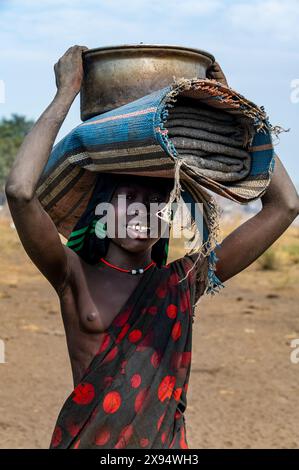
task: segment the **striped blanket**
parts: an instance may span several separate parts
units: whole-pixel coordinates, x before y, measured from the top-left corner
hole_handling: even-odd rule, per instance
[[[49,213],[61,234],[67,238],[86,207],[96,181],[97,172],[133,174],[172,178],[174,182],[172,201],[184,196],[203,205],[204,243],[206,254],[211,253],[217,242],[219,211],[209,190],[242,204],[247,203],[260,197],[266,190],[269,185],[274,165],[274,154],[271,134],[276,131],[271,125],[263,108],[256,105],[234,90],[214,80],[206,79],[187,79],[181,78],[170,85],[123,106],[92,118],[80,124],[54,146],[40,179],[38,185],[36,194],[45,210]],[[190,123],[191,113],[184,109],[183,135],[173,134],[174,122],[180,112],[181,100],[186,100],[194,108],[204,107],[213,112],[214,118],[225,113],[226,117],[225,127],[232,126],[236,129],[228,135],[230,142],[216,142],[218,148],[213,147],[212,152],[216,165],[211,169],[218,172],[218,176],[203,165],[203,155],[190,155],[198,158],[196,164],[186,158],[186,145],[182,154],[182,140],[190,137],[185,135],[193,128]],[[219,154],[219,145],[235,150],[241,139],[243,145],[237,158],[233,151]],[[209,119],[201,115],[201,122],[206,123],[205,134],[200,134],[200,141],[207,141]],[[204,152],[208,153],[206,148],[195,148]],[[230,177],[226,170],[231,164]],[[221,130],[218,125],[217,131],[219,136]]]

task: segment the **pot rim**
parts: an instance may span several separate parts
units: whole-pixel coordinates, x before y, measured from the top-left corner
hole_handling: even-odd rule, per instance
[[[141,43],[137,44],[130,44],[110,45],[102,47],[93,48],[83,51],[83,56],[90,55],[100,52],[106,52],[129,49],[161,49],[159,50],[166,49],[175,50],[198,54],[205,56],[211,59],[213,64],[215,61],[215,57],[210,53],[204,50],[180,45],[158,44],[146,44]]]

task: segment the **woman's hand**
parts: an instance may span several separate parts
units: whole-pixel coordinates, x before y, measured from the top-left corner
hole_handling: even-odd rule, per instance
[[[66,91],[76,95],[80,92],[83,77],[83,73],[82,52],[88,50],[88,47],[75,45],[69,48],[54,66],[55,75],[56,79],[56,85],[59,93],[61,91]]]
[[[206,74],[208,79],[214,79],[226,86],[229,86],[223,71],[222,70],[219,64],[215,61],[208,69]]]
[[[23,141],[19,149],[6,182],[6,190],[12,199],[19,201],[30,201],[34,198],[37,185],[40,177],[48,159],[59,130],[68,112],[73,101],[80,90],[83,76],[83,69],[82,52],[88,49],[86,46],[75,46],[69,48],[54,66],[55,74],[56,78],[57,92],[54,98],[48,107],[41,115]]]

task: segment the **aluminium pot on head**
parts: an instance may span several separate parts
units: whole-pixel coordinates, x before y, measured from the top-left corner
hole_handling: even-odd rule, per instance
[[[171,45],[132,44],[134,45],[127,45],[110,46],[91,49],[83,52],[83,60],[84,76],[80,95],[81,117],[82,121],[117,108],[171,84],[174,78],[206,78],[206,72],[208,68],[215,60],[213,54],[197,49]]]

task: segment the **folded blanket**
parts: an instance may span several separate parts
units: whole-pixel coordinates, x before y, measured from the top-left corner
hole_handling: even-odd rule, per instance
[[[265,111],[232,89],[210,79],[188,79],[180,78],[168,86],[118,108],[90,119],[80,124],[54,146],[47,164],[38,183],[36,194],[41,204],[51,217],[60,233],[67,238],[86,207],[95,185],[98,172],[144,175],[172,178],[174,185],[169,204],[182,198],[191,202],[191,211],[195,213],[195,203],[201,203],[203,219],[196,223],[202,242],[197,251],[209,257],[209,271],[212,281],[215,267],[214,249],[219,235],[219,209],[209,190],[240,203],[245,204],[260,197],[266,190],[270,182],[274,166],[274,154],[271,135],[275,130],[269,122]]]
[[[174,108],[169,111],[169,116],[164,126],[168,129],[168,134],[180,157],[190,167],[204,175],[216,181],[230,182],[240,180],[248,175],[250,171],[251,158],[250,154],[246,149],[247,137],[247,133],[235,117],[226,112],[222,112],[214,108],[206,106],[202,103],[190,98],[179,99]]]

